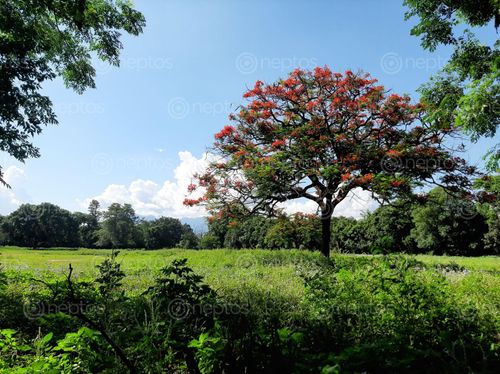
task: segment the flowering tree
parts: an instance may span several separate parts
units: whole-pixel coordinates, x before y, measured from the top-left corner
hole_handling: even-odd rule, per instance
[[[232,123],[215,135],[214,154],[219,158],[203,173],[195,176],[197,182],[189,186],[189,192],[196,194],[196,190],[202,190],[202,195],[184,200],[186,205],[204,204],[214,217],[228,216],[236,218],[255,213],[276,215],[284,208],[281,203],[295,199],[308,199],[317,203],[322,223],[322,242],[321,251],[325,256],[329,256],[331,215],[336,207],[355,187],[371,191],[377,198],[388,200],[411,192],[413,188],[429,182],[457,190],[468,185],[467,174],[474,172],[462,159],[453,156],[443,143],[446,136],[454,133],[452,128],[434,127],[423,120],[424,110],[421,105],[411,105],[409,97],[386,93],[385,89],[367,74],[350,72],[334,73],[327,67],[311,71],[295,70],[287,79],[268,84],[259,81],[244,96],[249,102],[229,117]]]

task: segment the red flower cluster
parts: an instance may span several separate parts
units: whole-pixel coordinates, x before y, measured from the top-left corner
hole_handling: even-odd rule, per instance
[[[356,179],[356,184],[360,185],[361,186],[366,185],[373,181],[374,175],[373,173],[367,173],[369,174],[362,175],[357,178]]]
[[[331,70],[326,66],[324,67],[316,67],[313,72],[313,74],[314,78],[319,80],[322,79],[326,79],[331,78],[332,74]]]
[[[404,181],[398,180],[395,180],[391,181],[391,186],[395,187],[399,187],[404,184]]]
[[[215,134],[215,138],[217,139],[221,139],[231,135],[233,134],[235,130],[233,126],[228,125],[224,127],[219,133]]]
[[[188,206],[193,206],[198,204],[202,201],[201,197],[200,199],[191,199],[187,198],[183,200],[183,205]]]
[[[280,139],[276,140],[271,144],[272,148],[279,148],[285,145],[286,143],[284,139]]]
[[[257,96],[262,94],[262,86],[265,84],[261,81],[257,81],[254,87],[254,89],[247,91],[243,96],[243,98],[247,98]]]
[[[386,155],[390,157],[399,157],[401,154],[401,152],[397,150],[391,149],[386,152]]]

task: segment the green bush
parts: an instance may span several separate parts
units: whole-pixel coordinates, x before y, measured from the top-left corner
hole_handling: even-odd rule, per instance
[[[0,330],[0,370],[7,372],[87,373],[96,372],[120,373],[128,370],[143,373],[177,372],[182,373],[276,373],[403,372],[493,372],[500,362],[498,332],[500,327],[498,281],[495,274],[476,272],[469,274],[467,269],[453,263],[429,266],[408,256],[333,257],[329,260],[306,252],[262,252],[255,255],[256,268],[243,268],[257,276],[276,267],[283,267],[299,274],[303,284],[303,292],[293,297],[276,288],[251,283],[215,290],[204,283],[203,278],[189,267],[186,260],[177,259],[160,270],[150,287],[140,292],[131,292],[126,286],[127,277],[116,257],[116,252],[97,267],[98,273],[94,279],[72,279],[70,275],[42,283],[30,290],[17,285],[31,280],[18,273],[9,273],[0,289],[2,297],[10,289],[10,310],[22,310],[27,299],[47,312],[33,318],[3,318],[9,328]],[[5,315],[6,304],[0,304],[0,316]],[[70,307],[59,310],[49,309],[51,305]],[[465,277],[457,284],[454,273]],[[243,271],[235,265],[230,272]]]

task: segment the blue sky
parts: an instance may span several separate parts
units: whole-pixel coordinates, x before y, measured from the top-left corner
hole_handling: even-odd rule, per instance
[[[118,69],[97,62],[97,88],[78,95],[65,88],[59,79],[45,85],[45,92],[52,98],[60,125],[48,128],[34,142],[41,149],[42,157],[21,164],[2,154],[0,161],[13,188],[10,192],[2,189],[0,197],[0,213],[6,214],[23,202],[52,202],[71,210],[84,210],[88,198],[99,197],[105,204],[111,201],[132,202],[140,214],[194,216],[200,212],[187,212],[178,206],[191,172],[203,165],[203,154],[213,141],[213,134],[227,123],[227,116],[241,101],[241,94],[257,80],[271,81],[284,76],[296,67],[308,68],[327,65],[334,71],[355,70],[361,69],[369,72],[383,84],[397,93],[408,93],[416,98],[415,90],[444,65],[451,51],[443,47],[431,54],[420,48],[419,39],[410,35],[410,29],[415,21],[405,21],[402,0],[291,1],[287,0],[255,1],[135,0],[136,7],[144,13],[147,23],[144,34],[137,37],[123,36],[122,64]],[[486,148],[496,141],[489,139],[473,146],[465,157],[474,163],[479,162]],[[492,27],[480,32],[481,38],[492,42],[495,35]],[[350,205],[346,209],[361,209]]]

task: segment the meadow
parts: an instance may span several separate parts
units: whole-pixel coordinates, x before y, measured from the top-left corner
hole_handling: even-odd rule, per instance
[[[201,250],[167,249],[149,251],[147,250],[119,250],[118,261],[127,275],[127,284],[131,289],[135,288],[139,289],[149,286],[161,268],[169,264],[175,259],[186,258],[190,267],[197,273],[203,276],[208,284],[216,288],[238,287],[240,285],[248,285],[270,290],[280,290],[285,293],[291,292],[295,295],[302,287],[302,283],[296,270],[304,266],[323,263],[324,259],[319,253],[300,250],[235,250],[231,249]],[[90,278],[97,274],[97,266],[113,252],[109,249],[75,249],[59,248],[35,250],[18,247],[1,247],[0,252],[0,263],[7,272],[18,271],[35,275],[56,277],[67,273],[69,264],[73,266],[76,276]],[[414,259],[436,269],[452,269],[448,273],[448,278],[459,282],[466,279],[466,275],[481,274],[500,274],[500,257],[496,256],[469,257],[451,256],[415,255],[405,257]],[[333,258],[341,261],[365,263],[382,256],[372,255],[333,254]]]
[[[15,247],[2,247],[0,251],[0,261],[6,280],[2,292],[4,302],[0,306],[0,323],[18,336],[17,347],[23,342],[27,352],[14,354],[20,367],[58,368],[52,372],[117,372],[126,366],[106,343],[82,330],[86,324],[64,315],[68,311],[48,309],[63,292],[69,264],[73,266],[74,284],[81,289],[80,298],[101,306],[100,310],[87,312],[96,321],[102,320],[138,372],[194,372],[272,372],[282,368],[287,372],[301,373],[376,372],[384,370],[411,372],[426,370],[430,372],[492,372],[500,362],[499,336],[500,326],[500,257],[456,257],[392,255],[380,256],[334,254],[328,259],[315,252],[294,250],[198,250],[166,249],[153,251],[122,250],[113,263],[118,266],[97,267],[111,256],[112,250],[62,249],[33,250]],[[75,345],[76,334],[79,346],[89,346],[90,357],[75,351],[61,353],[60,346]],[[53,340],[42,355],[36,345],[44,333]],[[179,309],[170,307],[181,299],[192,313],[179,319]],[[15,361],[0,360],[0,370],[14,373]],[[3,353],[10,352],[3,336]],[[38,306],[35,315],[26,303]],[[151,324],[155,319],[160,321],[151,332]],[[114,280],[118,268],[125,273]],[[101,294],[111,284],[114,291]],[[197,307],[210,304],[209,311]]]

